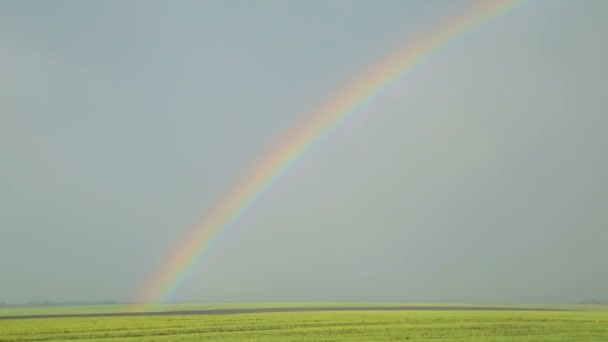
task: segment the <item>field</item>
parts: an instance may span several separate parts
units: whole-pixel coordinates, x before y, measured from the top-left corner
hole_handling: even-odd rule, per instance
[[[216,341],[350,341],[405,340],[428,341],[438,340],[461,341],[608,341],[608,312],[605,307],[584,307],[599,309],[581,311],[581,307],[540,307],[543,311],[532,310],[516,311],[509,309],[529,309],[529,307],[503,306],[498,310],[491,306],[467,307],[460,305],[410,305],[410,310],[396,309],[404,304],[374,303],[374,310],[365,310],[362,303],[341,303],[345,310],[333,311],[315,311],[315,307],[336,307],[336,303],[311,303],[307,305],[300,303],[296,307],[314,311],[247,313],[234,313],[240,311],[220,311],[227,314],[214,314],[210,311],[186,315],[181,314],[125,317],[121,316],[84,317],[22,318],[0,319],[0,341]],[[189,304],[167,305],[161,308],[181,311],[212,310],[236,310],[242,307],[247,312],[256,309],[287,308],[297,303],[251,304]],[[123,307],[112,306],[71,307],[72,311],[84,312],[90,314],[107,314]],[[16,310],[25,315],[41,314],[44,308],[4,308],[0,312],[4,316],[14,316]],[[50,314],[70,314],[68,307],[56,308],[46,308]],[[579,311],[557,311],[565,309],[576,309]]]

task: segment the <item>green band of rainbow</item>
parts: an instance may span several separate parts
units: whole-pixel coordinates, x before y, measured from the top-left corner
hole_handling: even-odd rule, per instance
[[[222,198],[201,224],[197,226],[172,250],[154,275],[146,282],[138,303],[157,303],[167,300],[186,277],[204,258],[223,232],[230,228],[246,209],[260,197],[291,166],[322,139],[330,135],[332,130],[340,126],[353,117],[371,112],[374,103],[388,94],[404,81],[404,77],[408,75],[437,51],[452,41],[489,20],[514,8],[521,0],[483,0],[441,24],[414,42],[392,53],[386,58],[377,63],[356,81],[307,116],[305,121],[282,138],[277,140],[272,149]]]

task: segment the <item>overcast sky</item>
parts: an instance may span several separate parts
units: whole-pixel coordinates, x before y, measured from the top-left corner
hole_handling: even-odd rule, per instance
[[[563,302],[608,297],[608,66],[608,1],[531,1],[455,40],[404,82],[398,95],[322,144],[297,166],[220,240],[211,257],[193,268],[193,278],[179,287],[172,300],[396,300],[419,301],[532,301]],[[0,6],[0,301],[134,300],[170,249],[274,142],[364,70],[467,6],[467,1],[51,1],[4,1]]]

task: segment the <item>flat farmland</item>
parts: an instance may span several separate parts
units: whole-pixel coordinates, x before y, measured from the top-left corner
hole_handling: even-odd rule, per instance
[[[602,341],[608,340],[608,311],[563,311],[563,306],[552,312],[546,307],[539,311],[528,308],[468,307],[439,305],[426,307],[412,306],[408,309],[396,305],[385,309],[376,305],[368,310],[364,307],[352,304],[341,310],[333,306],[326,306],[316,311],[314,307],[292,312],[285,306],[282,312],[272,312],[269,305],[258,312],[251,311],[254,307],[245,305],[247,311],[241,311],[235,306],[232,311],[214,315],[212,311],[202,311],[198,314],[166,314],[122,316],[23,318],[0,319],[0,341],[234,341],[375,341],[382,340],[405,341]],[[195,305],[185,305],[190,309]]]

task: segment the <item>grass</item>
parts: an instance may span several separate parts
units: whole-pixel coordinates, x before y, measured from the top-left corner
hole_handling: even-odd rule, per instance
[[[0,321],[0,342],[30,341],[189,341],[375,341],[379,340],[452,341],[608,341],[608,311],[356,311],[337,311],[333,312],[308,312],[220,315],[201,315],[129,317],[16,319]],[[191,309],[194,304],[186,307]]]

